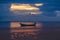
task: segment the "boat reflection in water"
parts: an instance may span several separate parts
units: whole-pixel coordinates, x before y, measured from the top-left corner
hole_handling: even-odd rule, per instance
[[[42,26],[43,25],[37,22],[11,22],[11,26],[10,24],[11,30],[11,40],[37,40],[37,35],[40,30],[40,29]]]

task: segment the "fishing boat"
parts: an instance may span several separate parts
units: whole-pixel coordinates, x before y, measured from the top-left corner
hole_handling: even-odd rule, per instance
[[[35,26],[36,24],[37,23],[28,22],[24,22],[19,24],[22,26]]]

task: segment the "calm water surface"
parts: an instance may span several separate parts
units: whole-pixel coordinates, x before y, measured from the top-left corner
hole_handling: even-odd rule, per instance
[[[42,25],[40,29],[39,28],[37,29],[33,28],[35,29],[28,29],[29,30],[32,30],[30,31],[21,32],[23,29],[21,30],[22,29],[11,29],[10,26],[10,22],[0,22],[0,40],[60,40],[60,22],[39,22],[43,24]],[[15,31],[19,31],[17,32],[12,32],[13,30]],[[33,30],[39,30],[37,32]],[[23,30],[28,30],[27,29],[25,29]]]

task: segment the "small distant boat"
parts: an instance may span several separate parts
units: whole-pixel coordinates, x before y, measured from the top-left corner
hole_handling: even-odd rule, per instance
[[[35,26],[37,24],[35,23],[20,23],[21,26]]]

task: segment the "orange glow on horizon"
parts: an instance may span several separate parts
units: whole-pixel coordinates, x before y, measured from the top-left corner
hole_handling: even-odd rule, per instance
[[[11,22],[10,27],[13,28],[19,28],[21,26],[19,22]]]

